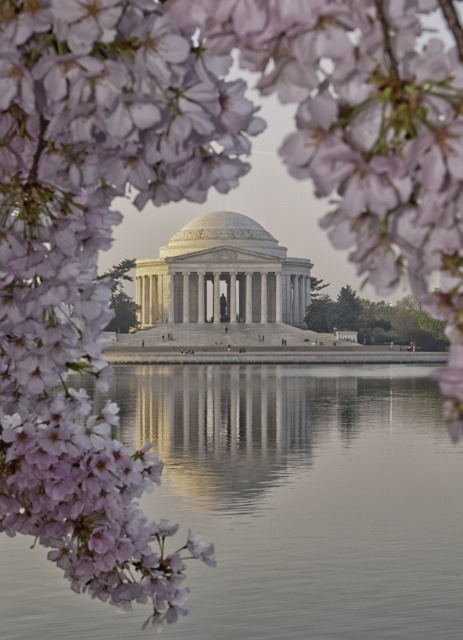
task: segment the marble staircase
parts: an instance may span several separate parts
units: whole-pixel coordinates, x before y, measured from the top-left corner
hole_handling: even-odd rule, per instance
[[[325,344],[333,344],[333,335],[318,334],[309,330],[305,330],[281,323],[270,323],[265,325],[238,323],[233,325],[227,324],[171,324],[167,324],[157,327],[139,331],[133,334],[119,335],[114,346],[140,347],[143,340],[145,347],[188,348],[227,347],[229,344],[232,348],[247,347],[281,347],[284,339],[287,347],[302,347],[312,345],[323,337]],[[168,339],[169,334],[173,339]]]

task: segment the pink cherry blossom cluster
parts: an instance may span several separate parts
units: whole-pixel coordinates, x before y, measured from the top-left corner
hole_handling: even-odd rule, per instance
[[[73,588],[126,608],[132,601],[152,603],[153,613],[147,621],[158,628],[185,613],[186,592],[181,549],[213,567],[214,548],[192,533],[180,550],[167,556],[163,541],[177,530],[166,523],[149,523],[133,502],[160,475],[160,466],[144,451],[132,453],[110,438],[111,427],[118,421],[113,403],[97,414],[85,392],[75,393],[65,384],[69,371],[89,371],[104,389],[111,371],[104,360],[99,338],[110,317],[108,283],[95,283],[98,252],[111,246],[111,230],[121,216],[109,208],[113,197],[136,189],[135,202],[140,209],[149,200],[157,204],[182,199],[202,202],[211,186],[226,193],[250,168],[241,158],[250,152],[249,137],[262,131],[264,124],[245,95],[245,82],[224,80],[232,57],[207,45],[196,27],[173,27],[165,3],[151,0],[3,0],[0,4],[0,392],[1,450],[0,528],[10,534],[27,533],[52,550],[48,556],[63,569]]]
[[[463,343],[463,90],[463,29],[453,0],[312,0],[309,6],[305,0],[221,0],[169,0],[168,9],[175,24],[184,28],[199,27],[209,50],[225,55],[237,48],[241,66],[260,75],[256,85],[264,96],[274,92],[282,102],[297,103],[296,130],[285,139],[279,151],[292,176],[312,181],[317,197],[331,197],[332,208],[322,221],[335,248],[350,249],[349,259],[382,296],[391,293],[405,276],[418,300],[437,317],[445,319],[452,346],[452,367],[437,372],[443,393],[451,399],[446,406],[454,434],[463,435],[463,363],[458,345]],[[428,33],[424,27],[433,11],[443,19],[456,46],[447,47],[440,32]],[[435,291],[436,276],[443,284]]]
[[[230,64],[230,57],[210,55],[194,32],[173,29],[162,5],[150,0],[53,0],[5,0],[0,8],[0,109],[2,116],[0,135],[0,176],[3,182],[15,178],[26,182],[32,168],[39,181],[67,192],[107,185],[135,187],[139,192],[136,202],[141,207],[149,199],[159,204],[183,198],[201,202],[212,185],[222,192],[227,192],[250,167],[238,157],[249,152],[249,136],[262,131],[263,121],[254,115],[256,108],[244,96],[245,84],[240,81],[227,82],[221,77]]]
[[[110,286],[96,283],[98,249],[109,246],[112,226],[120,221],[120,215],[107,210],[107,195],[101,188],[90,194],[64,195],[36,182],[29,196],[29,184],[17,189],[13,180],[7,184],[1,203],[2,223],[0,230],[0,479],[0,530],[12,536],[18,533],[31,535],[42,545],[51,549],[47,557],[61,568],[75,592],[85,592],[126,610],[132,602],[150,603],[153,610],[146,622],[158,630],[185,614],[188,589],[183,585],[185,564],[182,550],[214,567],[214,546],[206,544],[197,534],[191,535],[180,549],[169,554],[165,549],[165,538],[174,535],[178,527],[148,521],[134,501],[160,481],[162,466],[155,455],[149,454],[150,444],[135,453],[111,437],[111,430],[118,425],[118,407],[110,401],[99,413],[93,413],[93,403],[84,391],[67,387],[67,371],[87,371],[93,374],[99,387],[106,390],[110,369],[102,356],[99,338],[111,315],[109,308]]]
[[[155,455],[148,453],[149,444],[136,453],[110,437],[110,429],[118,424],[117,406],[109,401],[98,415],[91,414],[92,404],[85,392],[69,389],[68,397],[58,394],[40,402],[40,415],[31,415],[25,420],[17,414],[1,418],[2,436],[0,444],[0,530],[12,535],[19,533],[31,535],[41,544],[52,549],[47,557],[63,570],[75,592],[88,592],[92,596],[124,608],[130,607],[132,602],[152,603],[153,611],[146,623],[158,629],[184,615],[188,589],[183,585],[185,564],[180,551],[185,550],[214,567],[213,546],[205,544],[198,534],[189,534],[186,544],[180,549],[169,554],[165,550],[165,539],[175,534],[178,528],[163,520],[159,523],[149,522],[132,501],[151,488],[153,482],[159,483],[162,466]]]

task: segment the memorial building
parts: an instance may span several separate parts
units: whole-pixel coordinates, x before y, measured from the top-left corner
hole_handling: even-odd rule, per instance
[[[218,211],[197,217],[174,235],[165,247],[161,247],[158,258],[139,259],[136,263],[136,301],[140,308],[139,319],[142,329],[175,323],[204,325],[208,323],[253,324],[284,323],[298,327],[304,326],[303,319],[310,300],[310,276],[312,264],[308,259],[287,257],[287,249],[279,245],[278,241],[259,224],[248,216],[228,211]]]

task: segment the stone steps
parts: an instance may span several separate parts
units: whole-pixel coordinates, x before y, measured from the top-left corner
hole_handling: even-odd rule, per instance
[[[282,340],[286,340],[287,346],[302,346],[306,343],[313,343],[319,339],[319,334],[309,330],[305,330],[281,323],[275,323],[263,325],[257,324],[211,324],[199,325],[167,324],[149,329],[139,331],[133,334],[125,334],[117,336],[116,344],[123,346],[141,346],[142,340],[147,347],[170,345],[181,348],[188,348],[216,346],[225,346],[229,344],[233,347],[263,346],[282,346]],[[172,336],[172,340],[168,339],[168,335]]]

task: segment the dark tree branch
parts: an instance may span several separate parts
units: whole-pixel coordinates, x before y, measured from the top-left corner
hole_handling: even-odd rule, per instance
[[[39,162],[41,155],[45,148],[45,133],[47,126],[47,121],[41,114],[40,118],[39,131],[38,141],[36,149],[34,154],[32,166],[28,178],[28,184],[34,183],[37,179]]]
[[[378,18],[381,24],[384,38],[385,48],[390,64],[390,72],[394,81],[398,82],[400,81],[399,68],[398,63],[393,50],[391,35],[388,21],[384,11],[383,0],[375,0],[376,9]]]
[[[459,56],[460,61],[463,62],[463,29],[459,19],[458,13],[454,5],[452,0],[439,0],[439,4],[448,27],[454,37]]]

